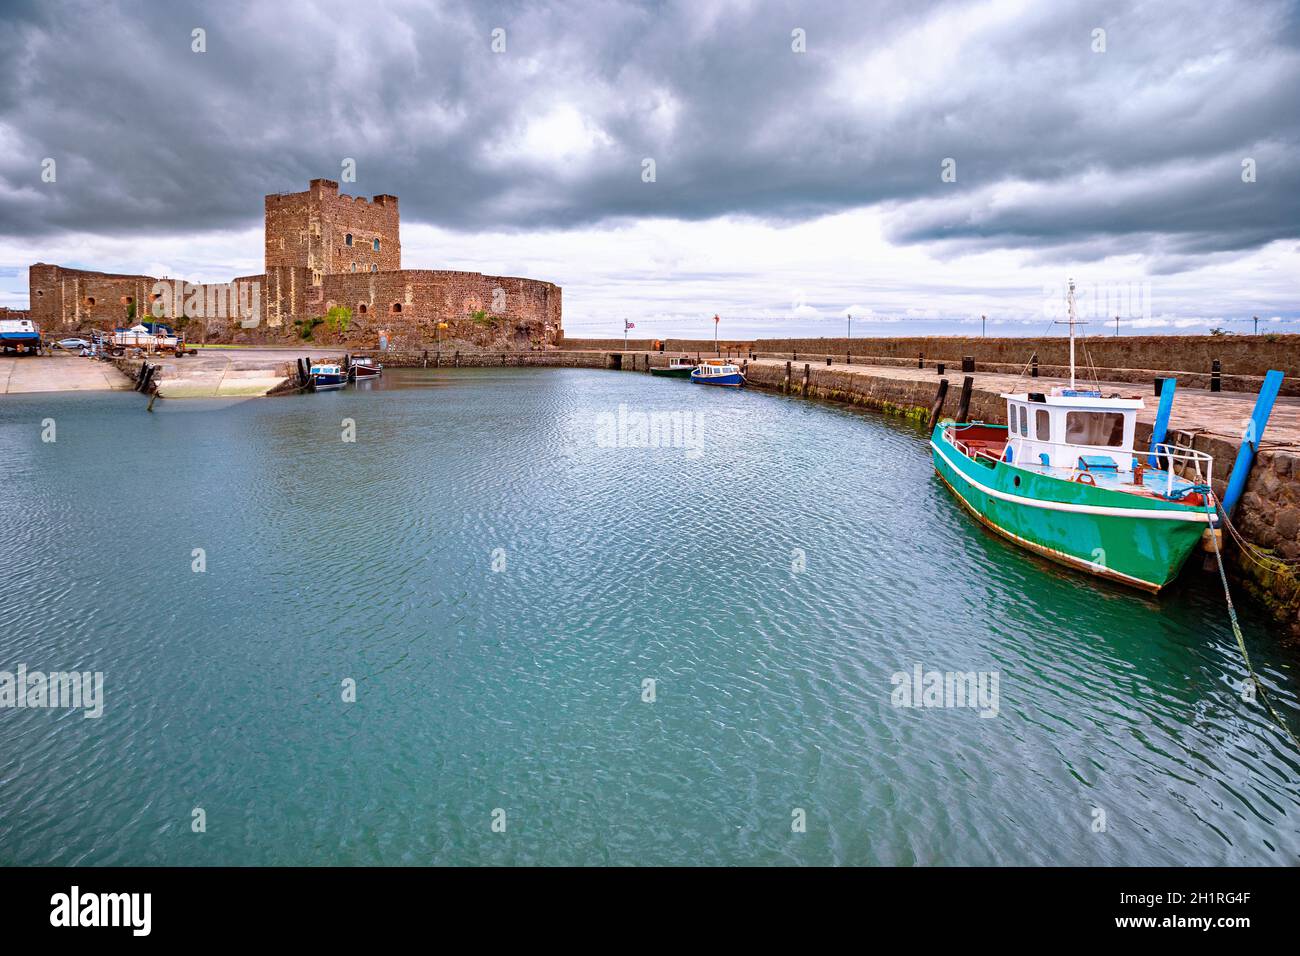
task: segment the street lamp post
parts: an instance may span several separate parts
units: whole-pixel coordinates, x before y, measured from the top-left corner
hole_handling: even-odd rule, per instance
[[[847,337],[851,339],[851,314],[847,314],[848,327],[847,328]]]
[[[1259,316],[1253,316],[1254,326],[1254,334],[1258,336],[1258,326]]]
[[[981,314],[981,337],[986,337],[986,315]]]

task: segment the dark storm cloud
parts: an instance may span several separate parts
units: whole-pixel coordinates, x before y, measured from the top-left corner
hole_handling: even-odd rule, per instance
[[[892,239],[949,242],[956,251],[1001,246],[1095,256],[1141,250],[1174,269],[1195,257],[1295,236],[1300,204],[1295,156],[1300,140],[1300,31],[1294,3],[1201,3],[1193,17],[1180,5],[961,3],[918,4],[630,3],[322,3],[6,3],[0,38],[0,233],[21,237],[75,229],[109,235],[255,225],[264,192],[302,189],[312,177],[338,178],[343,157],[356,158],[359,180],[344,191],[400,195],[404,219],[467,229],[574,226],[623,217],[660,216],[696,219],[728,213],[788,221],[870,204],[887,204]],[[1258,160],[1258,182],[1240,182],[1242,157]],[[958,182],[940,182],[940,161],[957,159]],[[194,27],[207,29],[207,53],[190,52]],[[58,160],[56,184],[39,179],[44,157]],[[806,30],[808,53],[791,52],[791,30]],[[492,30],[506,29],[506,53],[491,52]],[[1106,29],[1106,53],[1092,52],[1092,30]],[[640,180],[645,157],[656,161],[656,183]]]

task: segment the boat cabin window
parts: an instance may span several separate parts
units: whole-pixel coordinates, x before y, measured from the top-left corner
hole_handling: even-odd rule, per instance
[[[1035,422],[1036,438],[1041,441],[1050,441],[1050,413],[1045,409],[1037,409],[1035,413]]]
[[[1018,406],[1018,413],[1019,424],[1018,428],[1019,432],[1022,436],[1028,436],[1028,417],[1026,408],[1023,406]]]
[[[1109,447],[1121,447],[1123,443],[1124,429],[1124,415],[1117,412],[1089,412],[1069,411],[1066,416],[1066,442],[1073,444]]]

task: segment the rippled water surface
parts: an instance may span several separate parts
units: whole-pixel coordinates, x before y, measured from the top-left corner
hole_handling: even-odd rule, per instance
[[[1159,602],[1058,570],[991,537],[965,516],[934,476],[924,433],[889,419],[803,401],[606,371],[523,370],[395,370],[368,390],[236,403],[160,401],[148,415],[138,394],[27,396],[0,399],[0,670],[97,669],[105,674],[105,713],[0,709],[0,862],[11,864],[838,863],[1296,864],[1300,853],[1300,764],[1260,708],[1239,699],[1242,668],[1215,581],[1195,575]],[[891,674],[924,669],[999,673],[999,713],[891,707]],[[699,413],[708,451],[608,447],[621,403],[632,412]],[[1285,715],[1297,725],[1295,669],[1260,615],[1245,609],[1248,648]],[[205,810],[207,832],[191,832],[193,809]],[[357,681],[356,703],[341,700],[344,679]],[[355,420],[356,443],[341,442],[345,419]],[[46,418],[55,419],[57,441],[40,440]],[[206,572],[192,571],[194,548],[206,551]],[[806,813],[806,833],[791,832],[797,808]]]

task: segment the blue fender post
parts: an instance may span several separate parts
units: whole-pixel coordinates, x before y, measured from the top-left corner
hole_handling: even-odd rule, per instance
[[[1230,517],[1242,494],[1253,463],[1253,459],[1263,437],[1264,431],[1284,377],[1282,371],[1270,370],[1266,375],[1253,412],[1249,422],[1222,500],[1223,512]]]
[[[1154,468],[1160,468],[1159,458],[1155,453],[1156,446],[1165,442],[1170,418],[1176,385],[1176,380],[1172,378],[1164,378],[1162,382],[1159,406],[1151,438],[1151,454],[1149,458],[1149,465]]]

